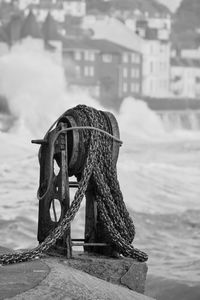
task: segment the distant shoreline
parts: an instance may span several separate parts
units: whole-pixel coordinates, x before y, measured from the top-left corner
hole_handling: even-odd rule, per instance
[[[139,99],[134,100],[137,101],[141,101],[145,102],[150,109],[154,111],[175,111],[200,110],[200,99],[175,98],[158,98],[142,97]],[[111,99],[108,101],[103,100],[105,101],[98,100],[100,104],[106,107],[111,108],[118,111],[123,103],[124,99],[117,98],[119,99]],[[11,116],[12,114],[10,110],[8,102],[5,96],[0,95],[0,114],[3,115],[7,115]]]

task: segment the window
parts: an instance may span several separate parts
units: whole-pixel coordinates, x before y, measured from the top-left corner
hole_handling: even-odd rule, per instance
[[[95,55],[93,51],[85,51],[84,54],[84,59],[87,61],[94,61],[95,59]]]
[[[165,62],[160,62],[160,71],[166,71],[167,69],[167,63]]]
[[[136,59],[136,57],[135,53],[132,53],[131,56],[131,62],[134,63]]]
[[[150,53],[153,54],[154,52],[154,47],[151,43],[150,48]]]
[[[134,68],[132,68],[131,71],[131,77],[134,78],[139,78],[140,76],[140,70],[136,67]]]
[[[138,78],[140,77],[140,72],[138,68],[136,69],[135,70],[135,77]]]
[[[127,68],[123,68],[123,77],[126,78],[128,77],[128,69]]]
[[[131,83],[131,92],[135,92],[135,83]]]
[[[136,53],[132,53],[131,58],[132,63],[140,63],[140,55]]]
[[[138,54],[136,54],[135,61],[136,63],[140,63],[140,55]]]
[[[75,68],[76,77],[80,77],[81,73],[81,69],[80,66],[77,65]]]
[[[150,65],[150,72],[153,73],[154,71],[154,64],[151,60]]]
[[[152,92],[154,89],[154,83],[152,79],[150,82],[150,88]]]
[[[129,59],[128,53],[123,53],[123,61],[124,63],[128,63]]]
[[[94,75],[94,67],[92,66],[85,66],[84,69],[84,75],[87,77],[93,77]]]
[[[123,83],[123,91],[125,94],[128,90],[128,84],[127,83]]]
[[[74,55],[74,59],[77,60],[81,60],[81,51],[75,51]]]
[[[89,76],[93,77],[94,75],[94,68],[95,67],[91,66],[89,68]]]
[[[140,87],[138,83],[136,82],[132,83],[131,84],[131,92],[135,93],[139,93],[140,89]]]
[[[132,68],[131,71],[131,77],[134,78],[135,76],[135,68]]]
[[[106,63],[111,63],[112,61],[112,55],[110,54],[103,54],[102,57],[102,61]]]
[[[85,68],[84,66],[84,74],[85,76],[89,76],[89,69],[87,65]]]
[[[160,47],[160,52],[165,52],[166,48],[165,44],[161,44]]]
[[[135,88],[135,92],[138,93],[140,92],[140,85],[137,83],[136,82]]]

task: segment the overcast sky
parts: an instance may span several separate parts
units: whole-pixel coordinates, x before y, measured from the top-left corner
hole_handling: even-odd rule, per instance
[[[156,0],[161,3],[162,3],[167,6],[173,11],[177,10],[176,9],[179,5],[182,0]]]

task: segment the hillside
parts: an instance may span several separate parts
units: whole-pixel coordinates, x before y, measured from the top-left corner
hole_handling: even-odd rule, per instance
[[[132,10],[130,11],[136,10],[140,10],[144,12],[149,12],[150,14],[155,13],[164,13],[162,14],[170,13],[169,9],[165,6],[163,4],[159,3],[155,0],[112,0],[108,1],[100,0],[87,0],[87,7],[88,11],[97,10],[103,12],[108,12],[111,10],[119,9],[122,10]]]
[[[172,39],[173,43],[178,45],[180,47],[190,47],[199,46],[200,44],[200,34],[196,31],[200,29],[200,1],[198,0],[182,0],[182,1],[179,7],[174,16]]]

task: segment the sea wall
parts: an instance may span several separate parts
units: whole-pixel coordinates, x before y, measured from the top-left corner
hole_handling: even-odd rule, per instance
[[[95,300],[99,299],[104,300],[119,300],[124,299],[129,300],[146,300],[153,299],[134,291],[144,292],[145,281],[146,279],[147,267],[145,263],[138,263],[131,259],[115,259],[84,254],[76,253],[73,259],[68,260],[62,257],[47,256],[42,259],[24,263],[10,265],[1,267],[0,278],[0,299],[7,299],[11,298],[17,300],[23,299],[30,300],[46,299],[50,300],[63,299],[80,299]],[[0,253],[11,251],[0,247]]]

